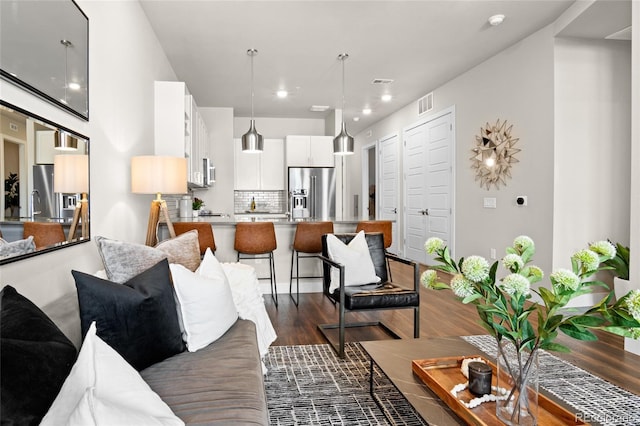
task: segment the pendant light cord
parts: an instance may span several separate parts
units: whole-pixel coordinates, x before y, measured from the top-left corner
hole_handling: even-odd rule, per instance
[[[344,116],[345,100],[345,65],[344,61],[346,60],[346,57],[343,57],[342,62],[342,117],[344,122],[345,120]]]
[[[251,120],[255,119],[254,118],[254,56],[258,53],[256,49],[249,49],[247,53],[251,56]]]
[[[67,97],[68,79],[68,48],[73,45],[69,40],[63,39],[59,41],[65,48],[65,75],[64,96],[64,103],[66,104],[68,101]]]
[[[342,121],[344,124],[345,120],[345,67],[345,60],[348,59],[349,55],[347,53],[343,53],[339,55],[339,59],[341,60],[342,64]]]

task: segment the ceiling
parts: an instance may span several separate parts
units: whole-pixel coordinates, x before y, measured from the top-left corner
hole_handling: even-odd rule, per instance
[[[260,51],[254,59],[254,116],[259,117],[324,118],[328,113],[310,112],[311,105],[324,105],[332,109],[341,107],[341,63],[337,58],[340,53],[349,53],[349,58],[345,63],[345,115],[350,133],[354,134],[431,91],[444,83],[552,22],[572,4],[574,0],[550,0],[488,1],[482,0],[366,1],[362,0],[340,1],[293,0],[287,1],[220,1],[216,0],[178,1],[139,0],[179,80],[186,82],[199,107],[233,107],[235,116],[248,117],[251,113],[251,60],[246,51],[252,47]],[[501,26],[491,26],[486,19],[495,14],[507,16]],[[287,89],[290,95],[284,99],[276,98],[278,89]],[[386,92],[392,95],[392,101],[382,103],[380,96]],[[392,83],[372,84],[373,79],[393,79]],[[373,110],[367,117],[361,113],[365,106]]]

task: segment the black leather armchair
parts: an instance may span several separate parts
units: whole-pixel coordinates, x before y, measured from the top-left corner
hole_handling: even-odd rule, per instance
[[[380,326],[394,337],[399,338],[398,334],[382,322],[346,322],[345,316],[347,311],[364,311],[394,309],[414,309],[414,338],[419,338],[420,304],[419,268],[417,263],[386,252],[384,245],[384,238],[382,233],[366,233],[365,237],[377,276],[382,280],[378,283],[365,283],[359,286],[345,286],[344,278],[345,266],[335,262],[328,257],[326,235],[322,235],[322,255],[318,257],[323,261],[323,292],[335,304],[339,304],[339,324],[319,324],[318,328],[340,357],[344,357],[345,327]],[[388,260],[402,263],[413,267],[413,282],[408,286],[402,287],[394,283],[389,282]],[[332,292],[329,291],[331,282],[331,268],[337,268],[340,272],[340,286]],[[327,329],[339,329],[339,341],[337,345],[330,339],[327,333]],[[347,244],[354,238],[356,234],[333,234],[341,241]]]

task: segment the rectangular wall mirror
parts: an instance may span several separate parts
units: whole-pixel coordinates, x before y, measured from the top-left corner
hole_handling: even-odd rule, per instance
[[[0,200],[0,265],[84,242],[89,241],[89,138],[0,100],[0,171],[4,184],[4,195]]]
[[[0,5],[0,77],[34,93],[81,118],[88,120],[89,115],[88,88],[88,18],[73,0],[1,0]]]

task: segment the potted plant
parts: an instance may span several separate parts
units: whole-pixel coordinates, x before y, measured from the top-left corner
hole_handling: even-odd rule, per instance
[[[430,238],[425,244],[425,249],[439,264],[423,273],[420,281],[425,287],[438,290],[451,289],[462,302],[475,305],[482,325],[496,340],[498,380],[496,394],[485,395],[486,399],[496,401],[496,416],[508,425],[536,425],[537,412],[538,350],[543,349],[568,353],[569,348],[554,341],[560,332],[580,340],[597,340],[591,329],[606,330],[625,337],[640,338],[640,290],[632,290],[613,303],[613,291],[583,313],[566,309],[567,304],[575,297],[592,292],[593,288],[609,286],[593,277],[599,270],[609,269],[603,263],[616,256],[616,248],[606,240],[590,244],[588,249],[579,250],[571,258],[572,269],[559,269],[550,274],[550,286],[534,288],[530,284],[541,281],[545,275],[539,267],[529,264],[535,252],[534,241],[526,236],[518,236],[507,250],[501,262],[506,274],[503,278],[498,278],[499,261],[490,265],[482,256],[470,256],[457,261],[451,258],[448,248],[440,238]],[[452,277],[449,283],[441,282],[436,270],[448,272]],[[531,314],[537,318],[537,328],[528,319]],[[542,303],[531,300],[533,292],[538,295]]]
[[[10,215],[11,217],[15,216],[17,211],[19,207],[19,178],[17,173],[9,173],[9,177],[4,180],[5,186],[5,209],[10,209]]]
[[[612,258],[604,262],[604,265],[608,267],[614,276],[614,291],[616,299],[620,299],[631,290],[629,279],[629,264],[630,252],[629,247],[624,246],[619,243],[615,243],[616,251],[616,255]]]
[[[204,205],[204,201],[196,197],[193,198],[192,205],[193,217],[198,217],[199,213],[199,211]]]

